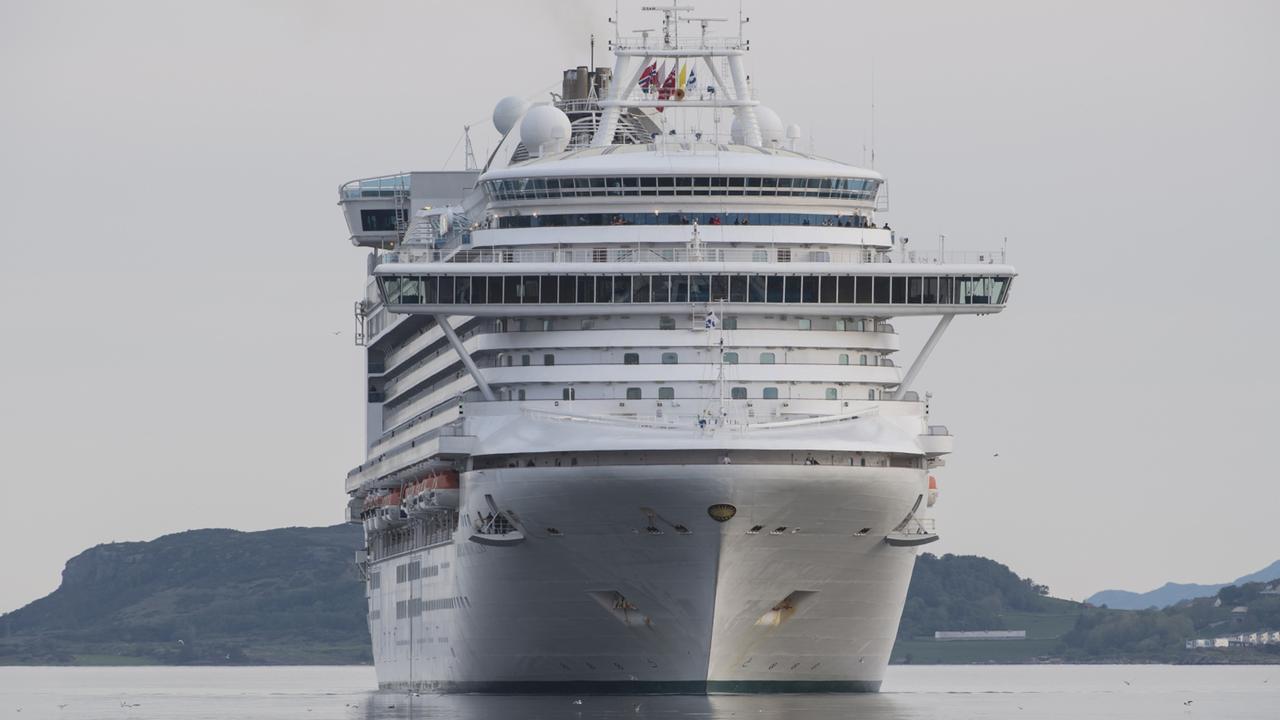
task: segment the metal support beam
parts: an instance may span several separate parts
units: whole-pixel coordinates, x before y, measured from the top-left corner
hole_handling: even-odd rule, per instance
[[[938,323],[918,355],[915,359],[892,397],[893,401],[903,399],[911,384],[915,379],[943,334],[954,318],[955,314],[946,314],[941,316]]]
[[[478,368],[449,323],[446,315],[438,314],[433,316],[439,326],[452,347],[476,383],[485,400],[492,401],[496,399],[490,387]]]

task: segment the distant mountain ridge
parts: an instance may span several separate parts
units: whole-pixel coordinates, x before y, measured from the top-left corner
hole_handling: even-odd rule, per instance
[[[1195,598],[1212,596],[1224,587],[1252,582],[1269,582],[1280,578],[1280,559],[1261,570],[1241,577],[1232,582],[1217,584],[1168,583],[1154,590],[1141,593],[1123,590],[1106,590],[1098,592],[1086,599],[1087,603],[1097,606],[1105,605],[1110,608],[1132,610],[1145,609],[1153,607],[1162,608]]]

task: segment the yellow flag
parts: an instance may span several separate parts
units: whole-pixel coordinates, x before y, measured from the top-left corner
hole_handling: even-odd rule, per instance
[[[687,64],[682,64],[679,71],[677,87],[683,90],[686,86],[687,74]]]

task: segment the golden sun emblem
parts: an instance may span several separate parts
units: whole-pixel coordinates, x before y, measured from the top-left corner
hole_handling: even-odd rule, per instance
[[[718,522],[726,522],[735,516],[737,511],[736,507],[730,504],[724,503],[720,503],[709,506],[707,511],[709,516]]]

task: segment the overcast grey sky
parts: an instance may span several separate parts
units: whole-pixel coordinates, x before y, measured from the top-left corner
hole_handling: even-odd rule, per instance
[[[361,288],[364,253],[351,247],[335,200],[338,183],[358,176],[443,167],[464,123],[487,119],[496,99],[553,87],[562,68],[586,62],[588,33],[609,37],[613,2],[66,2],[0,1],[0,300],[0,313],[1,612],[56,588],[63,562],[90,545],[210,526],[255,529],[340,522],[345,471],[362,461],[361,352],[351,343],[351,307]],[[940,472],[939,552],[984,554],[1075,598],[1108,587],[1147,589],[1167,580],[1224,581],[1280,558],[1274,527],[1279,494],[1265,451],[1277,437],[1276,199],[1280,191],[1280,4],[1272,2],[757,2],[748,2],[751,74],[762,100],[812,134],[817,153],[857,163],[870,132],[871,65],[875,66],[877,168],[890,177],[891,225],[928,250],[945,231],[949,249],[996,248],[1005,236],[1021,276],[1005,314],[956,321],[920,381],[935,393],[934,418],[957,433],[958,450]],[[930,326],[899,320],[911,355]],[[700,11],[732,15],[736,2],[697,2]],[[628,2],[623,24],[653,27]],[[477,132],[480,151],[493,135]]]

